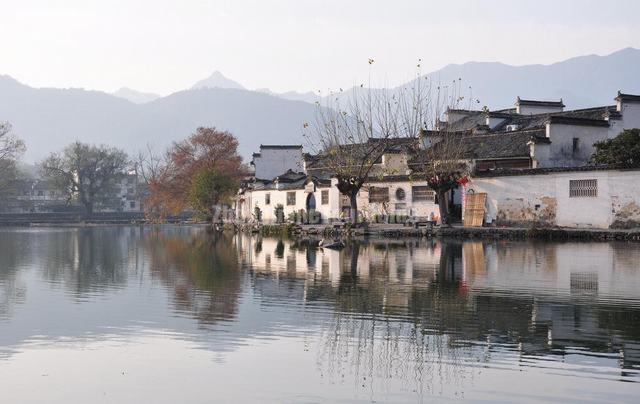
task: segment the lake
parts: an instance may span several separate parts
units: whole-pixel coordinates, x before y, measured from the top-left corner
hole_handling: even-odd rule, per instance
[[[342,252],[319,248],[316,240],[283,240],[246,235],[214,235],[197,226],[79,228],[0,228],[0,392],[2,402],[92,403],[261,402],[266,403],[483,401],[488,402],[637,402],[640,392],[640,244],[623,243],[567,243],[499,241],[377,240],[350,243]]]

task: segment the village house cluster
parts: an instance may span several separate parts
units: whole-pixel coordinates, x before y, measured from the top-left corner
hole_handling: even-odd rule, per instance
[[[449,109],[434,130],[421,133],[410,139],[397,139],[376,164],[367,182],[358,195],[358,208],[362,217],[370,221],[381,217],[422,218],[437,218],[439,211],[435,193],[424,180],[414,174],[411,162],[415,156],[433,145],[435,135],[458,136],[467,163],[472,168],[469,180],[451,192],[448,202],[455,217],[461,219],[465,214],[466,202],[470,194],[486,194],[483,221],[484,225],[529,226],[534,225],[585,228],[627,228],[640,226],[640,170],[622,170],[596,166],[589,162],[596,142],[614,138],[626,129],[640,128],[640,96],[618,92],[613,105],[566,111],[563,101],[516,100],[515,108],[493,111]],[[327,223],[349,217],[350,201],[336,188],[337,180],[323,166],[320,156],[306,153],[301,145],[262,145],[252,159],[253,177],[242,186],[237,196],[236,216],[239,220],[272,223],[297,215],[313,213],[320,223]]]
[[[60,187],[51,180],[45,179],[35,175],[25,175],[25,178],[21,179],[19,186],[18,194],[14,200],[4,203],[0,208],[0,212],[5,213],[55,213],[79,211],[83,208],[66,193],[60,190]],[[112,206],[96,209],[100,212],[141,212],[143,208],[142,198],[143,188],[139,176],[134,172],[128,172],[115,186]]]

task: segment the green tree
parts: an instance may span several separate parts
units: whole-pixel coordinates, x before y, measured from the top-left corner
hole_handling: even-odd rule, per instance
[[[84,208],[87,215],[92,214],[95,208],[117,208],[120,203],[117,197],[117,187],[125,175],[130,163],[127,154],[122,150],[105,146],[98,146],[75,142],[68,146],[61,152],[53,153],[40,164],[40,169],[44,178],[53,180],[60,190],[66,194],[69,199],[76,199]]]
[[[198,172],[192,182],[187,194],[187,200],[190,206],[194,209],[210,218],[215,214],[214,209],[221,204],[228,202],[238,188],[239,185],[236,179],[224,174],[220,171],[213,169],[203,169]]]
[[[615,138],[594,143],[595,151],[592,157],[592,161],[597,164],[606,164],[614,167],[627,168],[635,168],[640,167],[640,128],[627,129],[622,132]]]

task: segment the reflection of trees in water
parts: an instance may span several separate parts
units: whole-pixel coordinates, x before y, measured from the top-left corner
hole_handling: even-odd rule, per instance
[[[231,237],[221,234],[212,234],[201,232],[188,236],[177,234],[172,235],[164,232],[155,232],[144,238],[144,246],[149,255],[151,273],[173,291],[174,302],[178,310],[188,313],[204,324],[213,324],[219,321],[232,318],[236,315],[242,279],[238,259],[238,249]]]
[[[0,319],[10,316],[16,304],[20,304],[24,302],[26,289],[22,286],[18,275],[20,266],[24,264],[28,254],[28,246],[25,242],[25,238],[24,233],[15,233],[7,231],[0,231]]]
[[[18,268],[42,267],[42,276],[50,285],[60,285],[73,295],[79,298],[87,294],[100,294],[114,288],[120,288],[124,286],[130,273],[137,270],[136,245],[139,229],[134,227],[91,228],[15,231],[0,232],[0,286],[5,297],[0,296],[0,311],[8,309],[11,304],[24,299],[26,291],[16,285]]]
[[[358,385],[373,393],[385,390],[386,384],[394,379],[405,385],[419,396],[426,393],[441,393],[445,390],[456,392],[460,392],[466,379],[473,375],[473,369],[465,366],[465,361],[469,361],[474,352],[467,347],[452,344],[450,334],[427,332],[418,323],[396,318],[389,315],[356,315],[349,313],[336,313],[321,335],[317,364],[323,375],[330,378],[343,378],[345,374],[350,374]]]
[[[389,283],[390,261],[397,258],[396,254],[389,254],[394,246],[376,243],[366,246],[350,245],[345,251],[343,276],[335,293],[316,293],[335,298],[336,310],[322,333],[318,358],[318,365],[324,375],[335,378],[350,374],[365,391],[380,392],[385,384],[392,379],[399,380],[418,395],[440,393],[444,390],[459,392],[465,379],[473,374],[472,368],[464,366],[464,361],[469,360],[471,355],[479,355],[467,346],[457,343],[450,333],[453,325],[471,316],[466,299],[459,296],[460,247],[444,250],[439,273],[436,281],[420,285],[396,285]],[[362,254],[370,254],[374,252],[382,257],[382,261],[371,264],[367,279],[359,279],[357,267]],[[409,304],[404,310],[392,304],[393,298],[402,293],[409,295]],[[403,267],[398,264],[396,270]]]
[[[112,288],[121,288],[126,284],[130,269],[135,272],[137,261],[135,256],[136,248],[136,242],[139,232],[139,228],[115,227],[111,228],[81,228],[66,232],[50,232],[31,241],[35,243],[34,248],[38,250],[38,256],[43,260],[44,276],[50,283],[62,283],[70,291],[79,296],[89,293],[100,293]]]

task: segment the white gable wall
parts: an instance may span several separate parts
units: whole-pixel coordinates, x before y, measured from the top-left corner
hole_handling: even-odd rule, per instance
[[[271,180],[289,170],[296,172],[304,172],[303,159],[303,154],[302,147],[298,148],[281,148],[261,147],[260,154],[253,157],[253,164],[255,168],[255,177],[259,179]]]
[[[551,123],[547,123],[547,132],[551,142],[547,156],[541,155],[534,156],[539,163],[538,167],[573,167],[587,165],[594,150],[593,144],[598,141],[607,139],[609,131],[609,127],[591,126],[581,126],[565,124]],[[579,139],[578,148],[574,153],[573,146],[573,138]]]
[[[534,115],[547,113],[562,112],[564,108],[560,107],[547,106],[529,105],[516,105],[516,112],[523,115]]]

